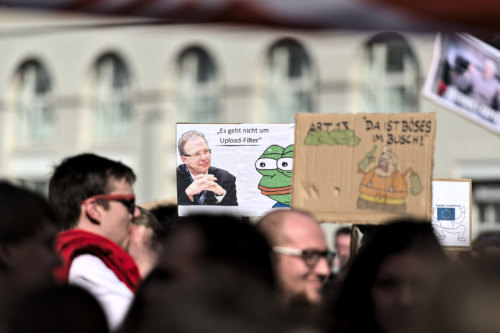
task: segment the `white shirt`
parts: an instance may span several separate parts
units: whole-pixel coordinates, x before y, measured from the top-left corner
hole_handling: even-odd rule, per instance
[[[69,283],[82,287],[91,293],[99,302],[103,308],[111,330],[115,330],[121,325],[134,297],[133,293],[115,274],[111,269],[106,266],[104,262],[94,255],[88,254],[84,254],[77,257],[73,260],[69,271],[69,275],[68,279]]]

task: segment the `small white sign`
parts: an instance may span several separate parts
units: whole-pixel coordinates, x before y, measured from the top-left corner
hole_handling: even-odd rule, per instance
[[[435,179],[432,183],[432,203],[433,208],[432,225],[435,233],[442,245],[446,247],[471,247],[471,179]]]

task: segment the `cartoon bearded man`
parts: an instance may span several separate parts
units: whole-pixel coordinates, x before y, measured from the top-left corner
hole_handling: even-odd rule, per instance
[[[377,147],[375,145],[372,150],[366,154],[364,159],[358,165],[359,171],[364,174],[360,187],[360,193],[357,204],[358,209],[380,210],[392,213],[406,212],[407,184],[405,180],[406,175],[410,174],[410,180],[412,185],[411,192],[414,196],[422,192],[422,188],[419,176],[410,167],[402,174],[398,169],[398,158],[387,145],[383,147],[381,156],[379,158],[377,166],[365,173],[365,170],[369,164],[375,161],[374,155]]]

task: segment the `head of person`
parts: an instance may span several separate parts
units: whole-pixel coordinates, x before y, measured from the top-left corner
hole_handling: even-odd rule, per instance
[[[22,293],[52,284],[53,280],[52,270],[60,263],[60,259],[56,253],[53,244],[57,230],[56,225],[59,220],[56,213],[44,198],[37,194],[2,181],[0,187],[0,280],[3,287],[7,287],[8,291],[14,295],[20,292]],[[7,298],[3,294],[0,298]],[[0,290],[5,289],[0,286]]]
[[[487,80],[493,79],[496,74],[497,70],[497,65],[490,59],[486,59],[484,62],[483,70],[482,74],[484,79]]]
[[[248,222],[236,217],[228,215],[216,215],[198,214],[179,218],[178,226],[166,237],[163,255],[160,261],[160,266],[182,280],[189,280],[209,270],[218,269],[224,270],[228,276],[238,272],[259,281],[271,289],[275,289],[276,281],[269,253],[271,248],[265,237],[252,225]]]
[[[66,285],[50,286],[30,295],[19,304],[9,319],[8,327],[8,331],[12,333],[58,332],[67,332],[82,333],[86,332],[101,333],[105,333],[109,332],[108,324],[103,310],[99,302],[87,291],[75,285]]]
[[[120,332],[125,333],[145,332],[216,333],[252,333],[256,332],[275,333],[293,332],[298,332],[296,326],[284,312],[273,293],[264,284],[241,271],[233,271],[230,275],[226,270],[210,269],[192,279],[180,281],[172,281],[172,277],[166,272],[156,268],[141,285],[133,302]]]
[[[264,216],[258,223],[258,227],[268,238],[272,246],[275,270],[280,288],[285,302],[292,304],[297,302],[310,305],[319,305],[322,300],[321,289],[330,272],[333,258],[333,254],[329,252],[327,242],[323,231],[313,216],[307,212],[294,209],[289,210],[276,210]]]
[[[167,237],[169,233],[176,228],[177,221],[179,217],[178,214],[178,208],[177,204],[171,203],[161,203],[150,207],[149,212],[156,218],[160,224],[162,228],[162,233],[163,237]]]
[[[139,209],[135,205],[135,197],[132,185],[135,181],[136,177],[132,169],[120,162],[111,160],[94,154],[87,153],[65,158],[55,169],[49,183],[49,200],[60,213],[62,220],[61,229],[65,230],[69,229],[78,228],[93,232],[108,238],[124,248],[127,246],[129,233],[132,226],[132,220],[140,215]]]
[[[334,245],[336,253],[336,257],[338,260],[340,267],[344,267],[348,263],[350,256],[351,234],[353,230],[349,227],[340,227],[335,233]]]
[[[473,260],[451,268],[442,278],[427,312],[427,320],[422,321],[421,332],[438,333],[464,333],[468,332],[483,333],[496,332],[500,331],[500,287],[498,282],[500,278],[500,271],[497,259],[495,262],[478,260]]]
[[[147,276],[152,269],[156,266],[163,247],[162,248],[163,229],[160,223],[152,213],[144,208],[138,207],[141,213],[139,217],[135,220],[131,232],[127,251],[132,257],[138,266],[141,276],[143,277]]]
[[[184,133],[179,140],[178,145],[178,150],[182,161],[187,167],[192,175],[204,174],[207,173],[211,163],[211,153],[204,135],[200,132],[192,130]]]
[[[354,332],[365,331],[391,333],[396,332],[413,332],[416,325],[421,318],[439,277],[441,269],[445,267],[446,256],[435,236],[431,224],[427,221],[398,220],[379,226],[366,235],[360,250],[352,262],[337,296],[328,301],[325,313],[328,329],[340,332]]]
[[[382,148],[382,153],[379,159],[377,167],[375,168],[375,172],[378,176],[385,177],[390,176],[393,172],[397,171],[398,161],[397,157],[387,145]]]
[[[487,257],[496,258],[500,258],[500,232],[490,231],[492,232],[486,232],[481,234],[474,239],[472,243],[472,256],[476,258],[489,258]]]

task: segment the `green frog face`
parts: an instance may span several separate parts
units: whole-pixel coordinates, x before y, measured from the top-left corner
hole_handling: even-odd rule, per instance
[[[261,193],[282,204],[286,205],[290,205],[291,201],[291,188],[293,161],[293,150],[294,146],[293,144],[285,148],[278,145],[272,145],[268,147],[255,163],[256,168],[259,173],[263,175],[258,187],[261,191]]]

